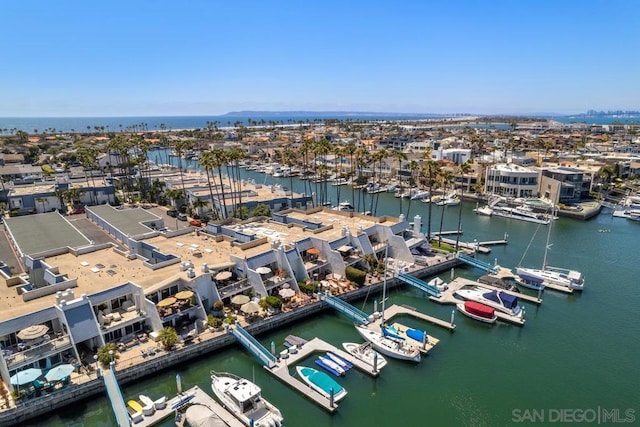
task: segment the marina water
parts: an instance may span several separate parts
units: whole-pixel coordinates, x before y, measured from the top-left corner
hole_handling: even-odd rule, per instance
[[[586,222],[561,218],[553,224],[548,264],[581,270],[586,278],[585,292],[569,295],[546,291],[540,307],[525,303],[527,324],[522,328],[501,323],[491,326],[481,324],[456,313],[456,331],[452,333],[413,319],[400,319],[407,325],[424,328],[440,340],[440,344],[419,364],[391,360],[376,380],[354,369],[338,381],[350,392],[332,416],[273,377],[239,344],[123,387],[125,400],[144,394],[154,398],[176,394],[175,375],[180,373],[184,389],[197,384],[211,394],[209,370],[228,371],[255,381],[263,390],[263,395],[281,409],[287,426],[323,427],[396,426],[502,426],[530,420],[526,416],[535,412],[549,423],[563,418],[591,420],[592,414],[617,413],[620,421],[632,410],[636,420],[640,415],[640,395],[637,363],[640,352],[640,325],[637,314],[640,296],[638,244],[639,224],[604,213]],[[473,203],[465,202],[463,206],[463,241],[499,240],[508,234],[508,245],[495,247],[481,259],[512,268],[518,265],[541,266],[547,231],[546,226],[506,219],[475,216]],[[343,341],[361,341],[351,322],[345,317],[328,309],[323,314],[257,337],[268,349],[272,341],[282,351],[284,336],[294,334],[309,339],[317,336],[339,347]],[[115,421],[106,394],[57,412],[32,424],[40,426],[115,426]],[[389,290],[389,304],[407,304],[422,312],[444,319],[450,319],[453,306],[439,306],[416,290],[403,286]],[[378,215],[398,215],[400,203],[392,194],[382,193],[378,201]],[[276,178],[245,171],[245,176],[267,185],[276,182],[289,187],[290,178]],[[445,208],[443,231],[457,227],[458,207]],[[427,222],[427,204],[413,200],[408,217],[409,222],[418,213]],[[352,303],[367,312],[373,312],[373,302],[382,296],[372,294],[365,300]],[[482,275],[482,271],[459,267],[454,274],[474,279]],[[438,231],[441,207],[432,206],[432,231]],[[351,199],[351,187],[343,186],[341,200]],[[303,182],[294,178],[294,190],[301,191]],[[167,419],[161,426],[173,426],[173,419]],[[409,201],[403,199],[403,213]],[[442,278],[450,281],[449,271]]]

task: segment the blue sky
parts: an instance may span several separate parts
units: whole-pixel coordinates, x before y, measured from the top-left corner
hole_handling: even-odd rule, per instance
[[[581,112],[590,109],[640,109],[640,2],[634,0],[438,1],[212,1],[47,1],[15,0],[2,3],[0,33],[0,116],[56,116],[211,115],[240,110],[323,110],[432,113],[470,112],[481,113]]]

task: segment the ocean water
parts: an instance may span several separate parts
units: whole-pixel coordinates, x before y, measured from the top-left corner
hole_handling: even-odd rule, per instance
[[[264,120],[267,124],[271,120],[287,124],[297,123],[300,121],[312,123],[316,120],[330,119],[353,120],[414,120],[427,119],[433,117],[447,117],[440,115],[436,116],[425,114],[396,114],[338,113],[313,113],[293,115],[283,111],[283,114],[262,116],[257,113],[253,114],[206,116],[165,116],[133,117],[52,117],[0,117],[0,133],[11,133],[12,129],[21,130],[30,133],[36,130],[40,132],[53,129],[57,132],[94,132],[96,126],[115,132],[125,130],[129,127],[143,125],[148,130],[205,128],[208,122],[217,122],[218,127],[232,126],[237,122],[248,125],[249,119],[257,121]],[[640,118],[622,118],[568,116],[564,117],[553,117],[553,119],[564,123],[583,122],[598,124],[608,124],[618,120],[624,123],[638,123]],[[507,129],[509,125],[490,124],[489,128]],[[476,126],[483,128],[488,125],[480,122]]]
[[[218,127],[233,126],[237,121],[248,126],[250,119],[256,121],[264,120],[268,124],[270,120],[285,124],[294,124],[300,122],[312,122],[325,119],[382,120],[425,119],[433,116],[416,114],[397,115],[344,113],[328,113],[288,114],[286,112],[281,114],[264,116],[257,114],[225,115],[213,116],[163,116],[135,117],[131,116],[123,117],[38,117],[28,118],[18,117],[0,118],[0,134],[5,130],[10,133],[12,129],[21,130],[31,133],[35,130],[42,132],[49,129],[54,129],[58,132],[94,132],[96,126],[115,132],[125,130],[129,127],[143,125],[148,131],[166,129],[166,130],[205,128],[208,122],[217,122]]]
[[[548,264],[581,270],[586,278],[585,292],[568,295],[546,291],[540,307],[525,303],[527,324],[522,328],[505,324],[485,325],[456,314],[456,331],[452,333],[414,319],[401,319],[404,323],[425,329],[439,339],[439,345],[418,365],[391,359],[377,380],[354,370],[338,381],[350,392],[334,415],[330,415],[270,375],[241,346],[235,346],[183,364],[122,388],[125,400],[143,393],[153,397],[176,394],[175,375],[180,373],[185,388],[196,384],[210,392],[209,370],[228,371],[254,380],[262,387],[264,396],[280,408],[288,426],[325,427],[396,426],[502,426],[527,423],[527,415],[537,414],[538,425],[546,425],[564,420],[591,420],[593,415],[619,414],[618,420],[640,417],[637,358],[640,353],[640,324],[636,321],[640,292],[637,246],[640,224],[603,213],[587,222],[561,218],[553,224]],[[542,262],[547,231],[545,226],[501,218],[477,217],[472,210],[475,204],[464,202],[462,208],[463,241],[500,239],[508,234],[509,244],[495,247],[481,259],[513,268],[518,265],[539,266]],[[302,321],[296,325],[256,336],[267,348],[273,341],[281,351],[285,335],[294,334],[309,339],[317,336],[339,347],[341,342],[361,340],[350,320],[327,309],[322,315]],[[115,422],[107,397],[103,395],[58,411],[33,422],[39,426],[114,426]],[[449,320],[453,306],[442,306],[429,301],[422,293],[407,287],[389,290],[389,304],[407,304],[425,313]],[[432,229],[437,231],[444,208],[444,230],[456,229],[458,208],[432,206]],[[245,175],[267,185],[278,183],[300,192],[305,182],[244,171]],[[378,202],[378,214],[398,215],[401,203],[390,194],[381,193]],[[413,201],[410,208],[405,198],[402,210],[411,219],[417,214],[428,221],[427,204]],[[353,304],[367,312],[373,311],[373,301],[382,295],[372,295]],[[463,267],[455,270],[455,275],[474,279],[482,275],[481,271]],[[350,188],[345,186],[339,200],[351,199]],[[167,419],[161,426],[173,426],[173,419]],[[440,276],[449,281],[450,273]]]

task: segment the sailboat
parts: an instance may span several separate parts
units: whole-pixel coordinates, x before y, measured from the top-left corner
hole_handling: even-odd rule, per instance
[[[547,266],[547,255],[551,245],[549,244],[552,224],[549,224],[542,267],[539,269],[533,268],[517,267],[516,272],[517,276],[516,283],[529,288],[537,290],[547,284],[552,284],[558,286],[565,287],[570,290],[583,290],[584,286],[584,277],[579,271],[558,267]]]
[[[384,306],[386,298],[387,256],[387,252],[385,249],[385,267],[383,289],[382,308],[381,331],[370,330],[366,325],[355,325],[356,329],[361,336],[373,346],[374,350],[386,356],[398,359],[419,362],[421,359],[421,354],[418,348],[410,344],[402,337],[396,334],[390,332],[384,321]]]

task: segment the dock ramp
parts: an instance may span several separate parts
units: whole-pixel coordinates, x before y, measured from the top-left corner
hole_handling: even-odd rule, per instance
[[[267,349],[250,334],[237,323],[234,327],[230,328],[230,332],[236,339],[240,343],[251,353],[260,360],[261,363],[271,369],[277,363],[277,358]]]
[[[367,314],[353,306],[345,302],[338,298],[333,296],[328,293],[320,293],[320,300],[326,303],[326,304],[352,319],[354,321],[361,324],[365,324],[369,323],[369,319]]]
[[[436,297],[440,297],[440,290],[424,281],[408,274],[400,272],[397,277],[402,282],[420,290],[426,293],[431,296]]]
[[[481,269],[489,273],[497,274],[499,270],[498,267],[486,262],[477,259],[461,252],[456,253],[456,258],[464,263],[469,265],[473,267]]]
[[[118,427],[130,427],[130,420],[128,412],[126,408],[125,402],[118,384],[115,375],[111,369],[102,369],[101,371],[106,390],[113,410],[115,415]]]

